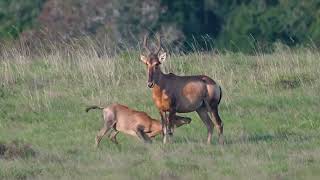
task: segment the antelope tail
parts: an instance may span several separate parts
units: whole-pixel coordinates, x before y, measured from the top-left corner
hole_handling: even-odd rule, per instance
[[[92,109],[100,109],[101,110],[105,108],[98,106],[90,106],[86,108],[85,111],[88,112]]]
[[[218,103],[219,105],[222,98],[222,91],[221,86],[219,86],[220,92],[220,97]]]

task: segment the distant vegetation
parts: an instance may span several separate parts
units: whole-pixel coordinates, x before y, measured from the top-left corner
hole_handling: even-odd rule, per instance
[[[37,23],[37,18],[41,12],[41,8],[43,4],[44,0],[0,0],[0,37],[3,38],[17,38],[20,34],[22,32],[34,28]]]
[[[193,48],[206,50],[213,48],[250,52],[254,49],[261,51],[269,51],[273,49],[273,43],[280,42],[290,46],[305,45],[320,46],[320,2],[316,0],[263,0],[259,1],[253,0],[177,0],[173,1],[169,0],[81,0],[0,0],[0,35],[2,39],[23,37],[25,41],[36,38],[45,38],[56,41],[61,39],[80,38],[84,35],[89,35],[101,40],[120,43],[124,41],[128,44],[135,45],[138,39],[147,31],[161,31],[167,40],[167,43],[179,47],[183,47],[187,50]],[[190,47],[189,43],[196,40],[197,47]]]

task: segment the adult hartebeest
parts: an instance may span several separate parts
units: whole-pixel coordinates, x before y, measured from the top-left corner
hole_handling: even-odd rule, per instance
[[[210,144],[214,125],[217,129],[218,133],[218,139],[220,144],[224,144],[223,137],[223,124],[218,112],[218,106],[222,96],[222,92],[220,86],[213,80],[209,77],[204,75],[190,76],[178,76],[172,73],[164,74],[161,70],[160,66],[166,59],[166,53],[160,53],[161,47],[161,39],[159,35],[157,35],[157,47],[156,51],[151,51],[148,46],[147,41],[148,35],[145,34],[143,44],[148,53],[148,56],[141,55],[141,61],[147,65],[147,75],[148,77],[147,86],[152,89],[152,97],[154,102],[160,113],[163,130],[163,143],[166,143],[168,135],[172,135],[171,129],[173,117],[178,113],[186,113],[196,111],[207,128],[208,132],[207,143]],[[208,114],[208,112],[214,117],[212,119]]]
[[[119,132],[122,132],[139,138],[145,142],[150,144],[151,139],[162,132],[162,126],[159,121],[154,119],[149,116],[144,112],[131,109],[126,106],[119,104],[113,104],[107,107],[91,106],[86,108],[86,112],[92,109],[99,109],[103,110],[104,125],[98,133],[95,139],[95,145],[97,148],[103,136],[107,134],[110,130],[111,131],[108,135],[112,142],[118,144],[116,137]],[[177,116],[176,115],[173,120],[173,124],[175,127],[179,127],[185,124],[189,124],[192,119],[188,118]]]

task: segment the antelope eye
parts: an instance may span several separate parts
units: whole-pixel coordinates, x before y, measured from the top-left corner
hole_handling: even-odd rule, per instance
[[[155,61],[154,66],[156,66],[160,65],[160,62],[156,62]]]

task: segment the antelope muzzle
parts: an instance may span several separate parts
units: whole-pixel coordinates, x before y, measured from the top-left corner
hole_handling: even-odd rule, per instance
[[[150,67],[148,69],[148,78],[147,85],[149,88],[153,88],[154,86],[153,72],[153,68],[151,67]]]

